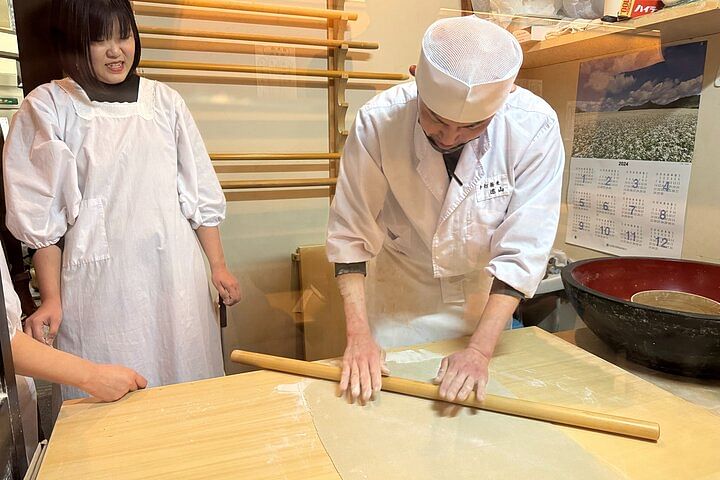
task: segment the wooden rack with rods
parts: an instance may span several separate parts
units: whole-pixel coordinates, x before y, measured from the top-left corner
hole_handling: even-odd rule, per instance
[[[145,48],[190,51],[255,54],[252,48],[257,44],[280,44],[300,46],[304,56],[316,56],[312,47],[326,48],[327,70],[179,61],[142,60],[139,66],[147,77],[170,82],[250,85],[252,75],[267,75],[324,78],[328,92],[328,139],[329,153],[252,153],[244,154],[228,153],[211,155],[216,173],[229,174],[283,172],[320,172],[327,167],[328,178],[308,178],[243,180],[227,179],[220,182],[229,200],[284,198],[304,198],[321,195],[333,195],[339,169],[340,155],[348,133],[345,124],[348,105],[344,97],[349,79],[385,81],[400,81],[409,78],[404,74],[345,70],[345,64],[349,50],[373,50],[378,48],[377,42],[365,42],[344,39],[348,21],[356,20],[359,14],[344,11],[344,0],[326,0],[327,9],[271,5],[229,0],[144,0],[133,2],[136,15],[225,22],[268,24],[326,30],[326,38],[315,38],[202,30],[139,25]],[[322,84],[319,80],[295,80],[301,87],[316,87]],[[269,84],[283,85],[284,80],[268,78]],[[187,71],[200,73],[190,75]]]
[[[345,95],[349,77],[342,76],[330,79],[328,87],[328,126],[329,146],[331,151],[342,152],[348,133],[345,125],[348,106]],[[328,70],[344,70],[348,50],[343,48],[328,50],[327,62]],[[346,22],[342,21],[328,22],[327,33],[327,38],[345,38]],[[345,0],[326,0],[326,5],[328,9],[344,10]],[[329,176],[335,179],[339,174],[339,159],[330,161]],[[330,192],[330,197],[334,197],[335,191],[334,186]]]

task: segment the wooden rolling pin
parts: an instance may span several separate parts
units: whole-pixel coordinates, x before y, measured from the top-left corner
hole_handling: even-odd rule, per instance
[[[657,441],[661,432],[657,423],[558,406],[487,394],[483,402],[477,401],[474,391],[466,401],[456,399],[453,403],[470,407],[539,420],[653,441]],[[238,350],[231,352],[231,359],[235,362],[281,372],[333,381],[340,381],[341,369],[334,366]],[[433,384],[396,377],[382,377],[382,390],[439,401],[448,402],[439,396],[439,387]]]

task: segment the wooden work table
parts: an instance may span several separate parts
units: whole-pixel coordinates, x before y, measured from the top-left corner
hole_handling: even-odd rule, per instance
[[[262,371],[139,391],[111,404],[100,404],[88,399],[64,403],[38,477],[42,480],[73,478],[91,479],[104,478],[141,479],[171,478],[334,479],[340,478],[318,436],[310,413],[295,396],[281,392],[279,386],[298,383],[299,377]],[[535,327],[504,332],[491,365],[491,376],[518,398],[582,408],[659,422],[662,431],[659,443],[653,443],[567,427],[552,426],[618,471],[618,478],[720,478],[720,459],[715,450],[720,441],[720,417],[718,413],[720,390],[719,382],[699,382],[647,372],[636,366],[635,372],[661,384],[662,389]],[[581,330],[558,335],[584,348],[603,350],[588,332]],[[463,345],[462,339],[423,345],[424,349],[447,354]],[[690,403],[663,389],[692,398],[690,391],[704,391],[706,396],[695,394],[701,406]],[[593,392],[593,405],[587,405],[587,389]]]
[[[626,359],[624,353],[616,352],[603,342],[591,331],[587,328],[559,332],[555,335],[633,374],[667,391],[696,405],[707,409],[720,416],[720,380],[714,379],[701,379],[685,377],[666,373],[651,369],[630,361]]]

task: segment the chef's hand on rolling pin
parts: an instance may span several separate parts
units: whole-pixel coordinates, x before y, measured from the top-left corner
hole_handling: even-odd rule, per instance
[[[339,387],[341,395],[348,393],[353,403],[357,398],[363,404],[370,400],[374,393],[381,390],[382,382],[382,375],[389,375],[389,370],[385,363],[385,353],[377,344],[369,332],[349,336],[342,363],[342,372]]]
[[[88,370],[88,374],[86,380],[79,387],[92,396],[106,402],[114,401],[119,399],[129,392],[147,387],[147,380],[132,369],[117,365],[105,364],[91,364],[92,366]]]
[[[60,298],[50,298],[42,301],[42,303],[34,313],[25,319],[24,333],[47,345],[52,346],[62,321],[62,310]]]
[[[239,302],[242,297],[241,290],[238,281],[234,275],[229,271],[225,265],[213,267],[212,270],[212,282],[222,298],[225,305],[227,306],[231,306]]]
[[[456,399],[466,400],[472,391],[476,391],[477,400],[483,401],[485,394],[485,388],[489,378],[488,369],[490,359],[474,347],[470,346],[462,350],[454,353],[443,359],[434,383],[440,384],[439,392],[440,396],[447,400],[452,401]]]

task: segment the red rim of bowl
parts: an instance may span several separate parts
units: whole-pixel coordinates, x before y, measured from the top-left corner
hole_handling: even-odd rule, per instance
[[[589,263],[593,263],[605,261],[616,261],[620,259],[637,260],[650,260],[663,261],[677,263],[690,263],[698,265],[704,265],[716,268],[720,268],[720,266],[712,263],[661,257],[605,257],[593,258],[570,263],[561,270],[561,278],[564,283],[569,284],[580,290],[597,296],[601,298],[626,305],[630,307],[670,314],[706,320],[720,321],[720,315],[704,314],[699,313],[685,312],[641,304],[610,295],[589,287],[576,280],[573,275],[573,271],[577,268]]]

